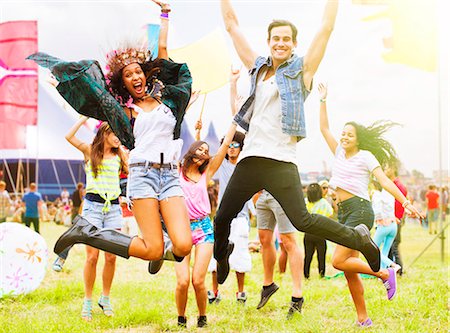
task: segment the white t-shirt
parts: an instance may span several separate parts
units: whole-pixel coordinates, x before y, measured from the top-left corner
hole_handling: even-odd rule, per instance
[[[236,165],[232,163],[228,160],[224,159],[217,172],[219,180],[219,184],[218,203],[220,204],[224,193],[229,181],[235,169]],[[242,217],[249,218],[249,208],[250,210],[249,204],[253,202],[250,199],[244,206],[242,210],[238,213],[237,217]]]
[[[250,123],[248,131],[246,135],[242,152],[240,154],[239,161],[246,157],[253,156],[265,157],[280,161],[296,163],[296,147],[297,141],[295,136],[288,135],[282,132],[282,127],[281,120],[282,116],[281,111],[281,101],[276,81],[275,75],[264,82],[266,71],[262,71],[257,81],[254,110]]]
[[[384,220],[391,219],[395,220],[395,198],[389,193],[384,189],[381,191],[374,191],[372,198],[372,205],[375,217],[375,220]]]
[[[163,163],[175,163],[179,160],[183,141],[182,139],[173,140],[173,133],[176,123],[176,118],[168,107],[164,104],[160,104],[156,108],[149,112],[145,112],[138,106],[132,104],[132,107],[138,114],[135,120],[133,132],[135,139],[135,148],[130,151],[129,160],[129,164],[133,163],[145,161],[160,163],[160,154],[163,153],[164,157]]]
[[[359,150],[359,152],[350,158],[346,158],[344,149],[339,145],[338,145],[332,170],[332,176],[329,183],[331,188],[336,189],[338,187],[354,195],[367,200],[370,201],[368,190],[368,187],[370,178],[370,174],[375,168],[380,166],[379,162],[371,152],[364,150]]]

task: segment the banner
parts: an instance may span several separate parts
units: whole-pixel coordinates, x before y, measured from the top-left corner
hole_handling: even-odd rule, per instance
[[[38,51],[37,34],[37,21],[14,21],[0,24],[0,149],[25,149],[26,141],[26,125],[37,125],[38,87],[38,77],[37,64],[31,61],[25,60],[27,56]]]

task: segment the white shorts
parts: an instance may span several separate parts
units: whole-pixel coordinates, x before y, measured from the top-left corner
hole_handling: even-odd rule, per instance
[[[229,258],[230,268],[235,271],[241,273],[250,272],[252,265],[251,260],[251,256],[248,248],[249,230],[250,228],[248,219],[244,217],[239,217],[232,220],[230,233],[229,240],[234,243],[234,249],[232,253]],[[217,269],[217,264],[216,259],[212,258],[209,264],[208,268],[208,272],[215,272]]]

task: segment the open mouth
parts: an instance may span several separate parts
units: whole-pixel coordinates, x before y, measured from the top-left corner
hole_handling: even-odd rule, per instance
[[[139,94],[144,92],[144,87],[141,82],[133,84],[133,87],[136,93]]]

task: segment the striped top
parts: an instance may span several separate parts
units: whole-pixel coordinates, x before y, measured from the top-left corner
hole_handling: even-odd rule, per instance
[[[344,149],[339,145],[338,145],[332,170],[332,176],[330,180],[330,187],[334,189],[340,188],[354,195],[364,199],[370,201],[368,190],[368,187],[371,173],[375,168],[380,166],[379,162],[372,153],[366,150],[359,150],[357,154],[349,158],[346,158]]]
[[[102,162],[98,167],[97,177],[95,179],[91,166],[91,162],[89,161],[85,164],[86,180],[86,193],[90,193],[97,194],[106,201],[102,211],[107,213],[111,204],[111,200],[118,198],[121,192],[119,182],[119,174],[121,167],[121,161],[119,156],[115,156],[114,158],[108,159],[103,159]]]

